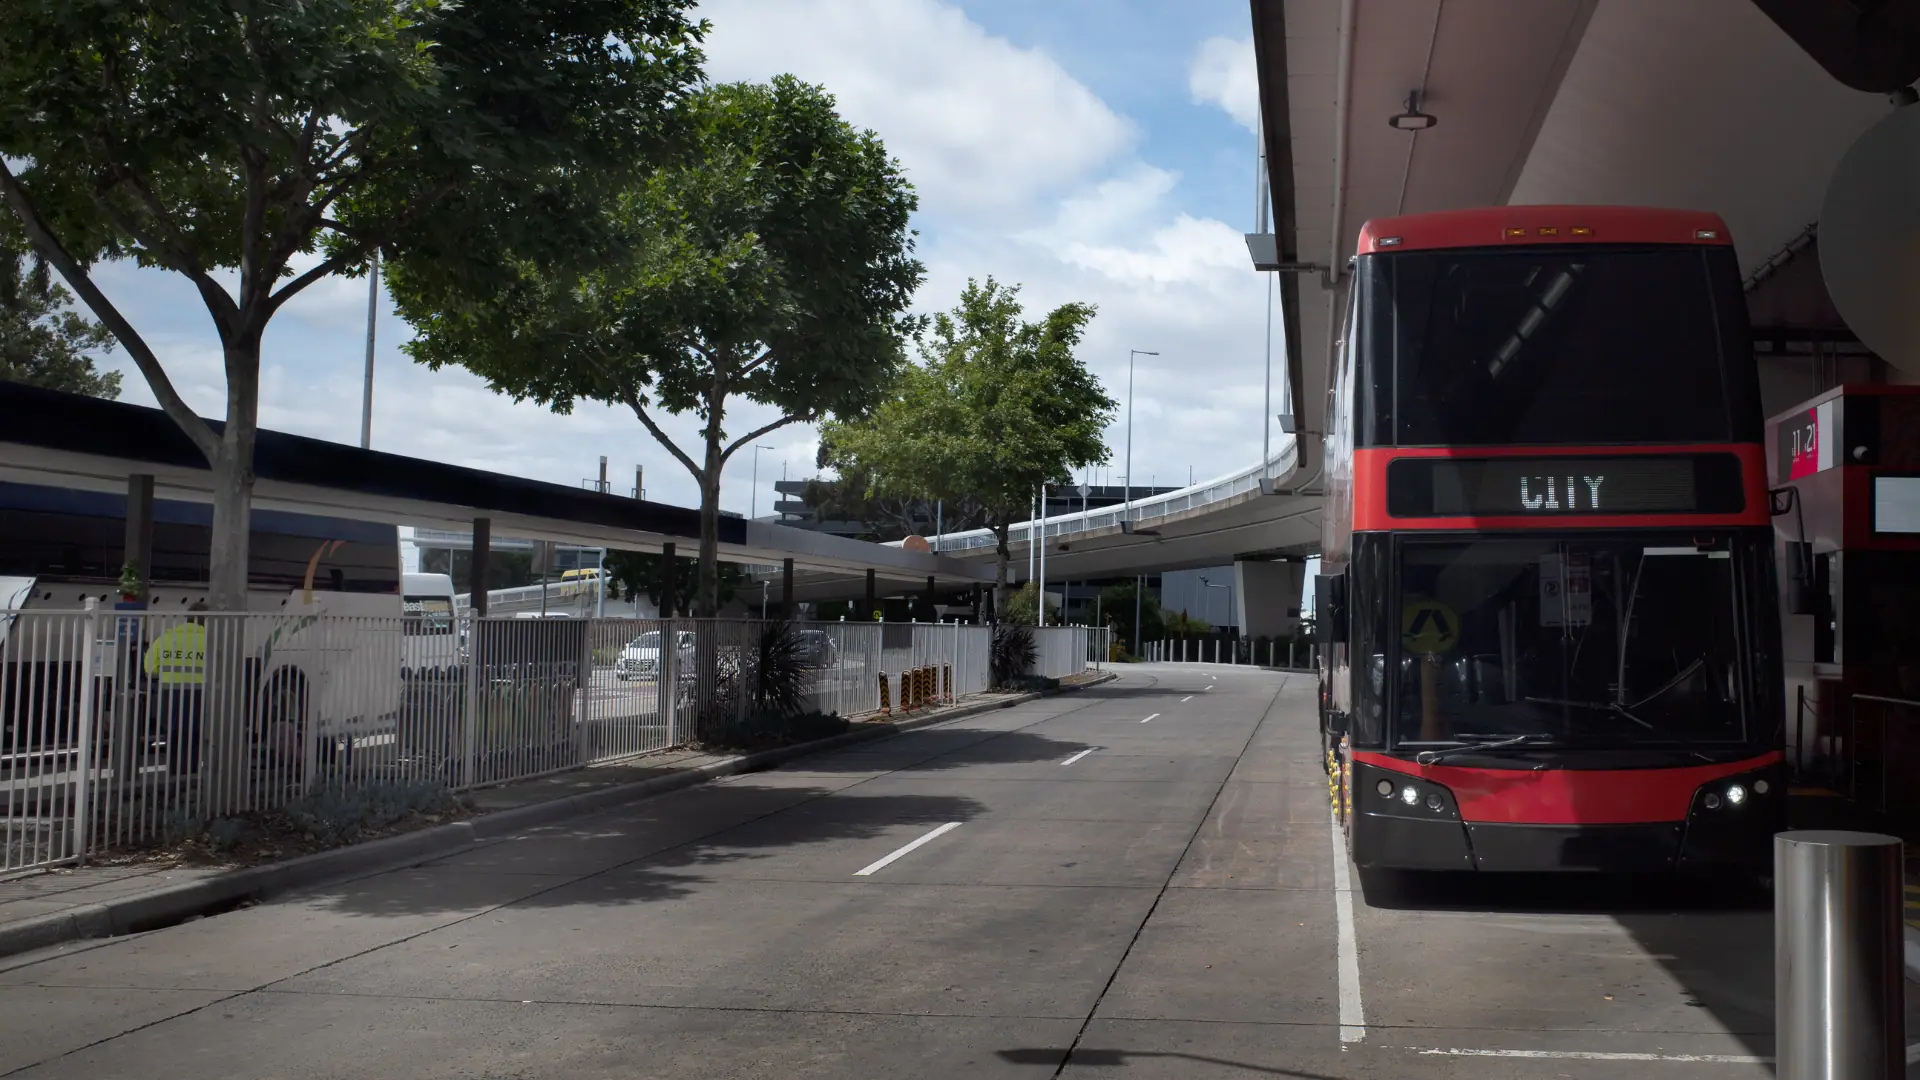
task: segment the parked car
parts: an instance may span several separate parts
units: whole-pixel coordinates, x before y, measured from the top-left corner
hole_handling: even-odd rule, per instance
[[[837,660],[837,646],[832,637],[825,632],[816,630],[801,631],[799,635],[802,652],[811,666],[822,668],[833,667]]]
[[[659,668],[662,631],[656,630],[640,634],[625,647],[615,662],[615,676],[621,680],[654,678]],[[691,672],[694,661],[694,632],[689,630],[676,631],[679,670],[684,674]]]

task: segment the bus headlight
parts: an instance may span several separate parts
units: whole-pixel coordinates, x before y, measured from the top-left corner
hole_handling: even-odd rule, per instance
[[[1719,808],[1722,800],[1718,793],[1712,792],[1708,792],[1704,795],[1703,802],[1705,807],[1711,810]]]
[[[1400,795],[1402,802],[1411,807],[1417,805],[1420,800],[1420,792],[1414,785],[1406,785],[1401,790]]]
[[[1769,784],[1764,778],[1753,782],[1753,790],[1756,795],[1766,795],[1769,789]]]
[[[1376,789],[1381,796],[1386,797],[1391,797],[1394,792],[1394,786],[1391,780],[1383,779],[1376,784]]]
[[[1733,784],[1726,790],[1726,799],[1729,804],[1737,807],[1745,802],[1747,794],[1746,789],[1738,784]]]

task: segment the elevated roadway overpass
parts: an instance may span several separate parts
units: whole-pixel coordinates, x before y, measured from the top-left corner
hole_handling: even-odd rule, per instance
[[[1253,267],[1279,275],[1285,382],[1300,432],[1275,456],[1194,488],[1094,514],[1060,516],[1013,526],[1015,578],[1025,577],[1029,536],[1045,535],[1049,581],[1299,557],[1317,551],[1325,400],[1347,264],[1364,221],[1394,215],[1512,204],[1622,204],[1712,210],[1728,221],[1744,273],[1766,408],[1770,415],[1842,381],[1920,381],[1874,356],[1847,331],[1821,281],[1816,223],[1828,179],[1853,140],[1897,106],[1881,86],[1920,74],[1919,54],[1873,43],[1920,24],[1920,2],[1882,3],[1853,40],[1827,26],[1813,0],[1294,0],[1250,0],[1272,225],[1247,236]],[[934,537],[936,550],[962,560],[992,560],[992,540],[975,531]],[[1426,130],[1401,130],[1388,121],[1409,109],[1409,99],[1438,122]],[[1822,53],[1819,62],[1782,25],[1790,25]],[[1298,573],[1264,578],[1297,589]]]
[[[699,533],[698,510],[394,455],[263,429],[256,445],[255,507],[334,518],[479,532],[475,525],[522,539],[655,553],[672,543],[682,556],[696,553]],[[155,498],[203,503],[212,501],[212,477],[202,456],[160,410],[0,381],[0,481],[121,494],[134,476],[152,476]],[[720,522],[721,559],[777,568],[791,558],[797,577],[863,582],[869,570],[889,592],[923,587],[931,579],[943,588],[967,588],[992,579],[992,569],[966,561],[766,523],[727,517]]]

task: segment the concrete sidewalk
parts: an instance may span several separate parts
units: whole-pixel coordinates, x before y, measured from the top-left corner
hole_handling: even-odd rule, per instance
[[[741,755],[714,754],[674,748],[616,764],[599,765],[469,792],[474,809],[467,819],[252,867],[151,862],[57,867],[0,880],[0,957],[75,940],[151,930],[202,914],[226,910],[301,886],[382,872],[523,830],[698,784],[716,777],[767,768],[804,755],[1013,706],[1107,681],[1115,677],[1110,671],[1063,680],[1058,691],[973,694],[954,705],[854,720],[848,732],[830,738]]]

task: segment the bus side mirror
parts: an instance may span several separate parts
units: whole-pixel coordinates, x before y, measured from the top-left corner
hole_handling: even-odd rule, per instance
[[[1347,612],[1346,577],[1344,573],[1332,575],[1315,575],[1315,622],[1321,642],[1325,644],[1345,643],[1347,639]]]
[[[1813,547],[1811,543],[1790,541],[1785,545],[1788,564],[1787,597],[1788,613],[1795,616],[1818,614],[1812,579]]]

